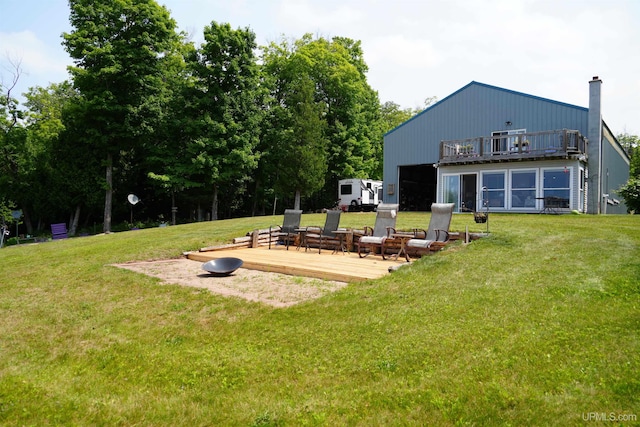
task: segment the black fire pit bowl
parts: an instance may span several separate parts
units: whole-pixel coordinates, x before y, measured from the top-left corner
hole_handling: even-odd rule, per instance
[[[202,265],[202,269],[208,272],[212,275],[221,276],[228,276],[243,265],[243,261],[240,258],[226,257],[212,260],[207,262]]]

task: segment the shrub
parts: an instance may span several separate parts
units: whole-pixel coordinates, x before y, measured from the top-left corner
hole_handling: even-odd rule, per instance
[[[625,199],[625,203],[629,211],[640,212],[640,178],[635,177],[628,179],[630,180],[617,191],[618,194]]]

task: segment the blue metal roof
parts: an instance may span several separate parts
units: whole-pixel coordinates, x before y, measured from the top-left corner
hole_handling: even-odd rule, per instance
[[[389,134],[418,118],[429,111],[435,109],[446,101],[473,86],[477,86],[493,90],[504,92],[509,94],[521,96],[540,101],[546,102],[560,106],[565,107],[573,108],[587,112],[588,108],[578,106],[533,95],[528,94],[483,83],[474,81],[471,81],[470,83],[461,88],[417,114],[388,132],[384,136]]]

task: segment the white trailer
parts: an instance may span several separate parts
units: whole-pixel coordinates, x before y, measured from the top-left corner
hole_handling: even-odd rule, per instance
[[[375,210],[378,204],[382,202],[383,189],[383,185],[382,181],[352,178],[348,179],[339,180],[338,185],[338,205],[342,211],[371,211]]]

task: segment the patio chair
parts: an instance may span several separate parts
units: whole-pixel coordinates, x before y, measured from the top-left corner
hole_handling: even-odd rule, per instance
[[[416,237],[406,241],[405,259],[409,262],[409,252],[421,255],[442,249],[449,240],[449,229],[455,204],[451,203],[433,203],[431,206],[431,215],[428,230],[415,230]],[[424,237],[417,237],[419,235]]]
[[[364,234],[357,243],[358,256],[362,258],[379,248],[384,260],[385,256],[383,249],[383,245],[385,241],[391,234],[395,233],[395,228],[399,204],[378,204],[377,213],[374,228],[369,227],[365,227]]]
[[[341,211],[337,210],[329,210],[327,213],[324,227],[306,227],[304,234],[305,251],[309,249],[312,246],[318,246],[318,253],[321,253],[322,245],[331,246],[336,251],[341,242],[334,232],[338,229],[340,219]]]
[[[65,223],[58,223],[56,224],[51,224],[52,235],[52,239],[55,240],[60,239],[64,239],[68,238],[68,233],[67,228]]]
[[[298,235],[301,218],[302,210],[286,209],[284,213],[284,220],[282,226],[275,225],[269,227],[269,249],[271,249],[272,240],[275,236],[276,239],[276,243],[281,242],[285,245],[287,250],[288,250],[290,242],[295,241]]]

